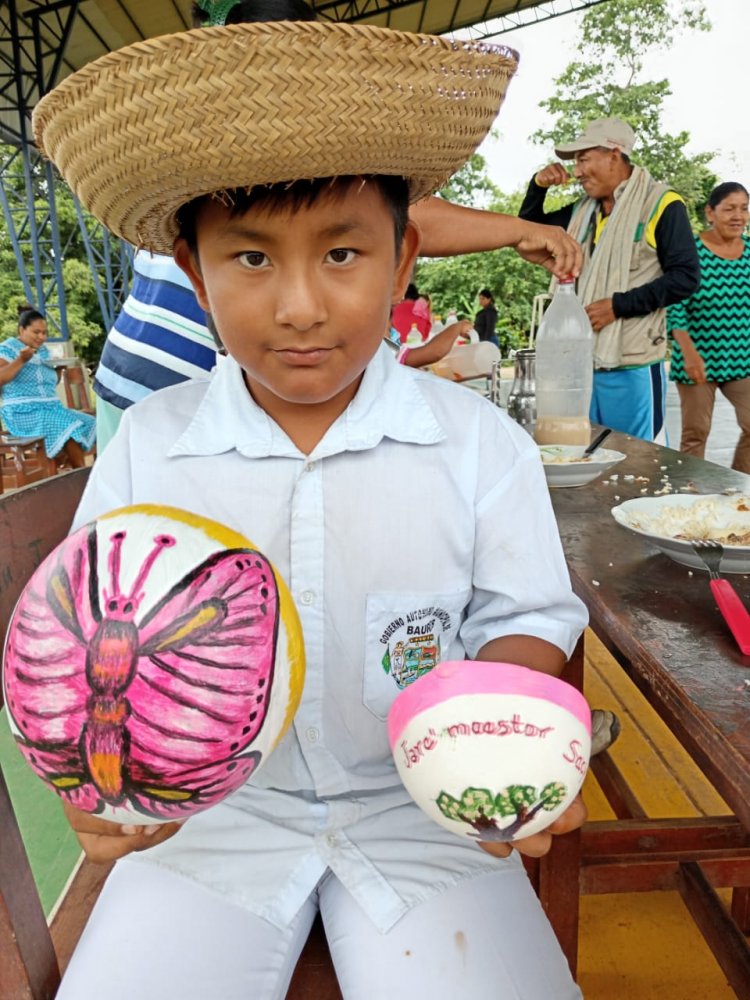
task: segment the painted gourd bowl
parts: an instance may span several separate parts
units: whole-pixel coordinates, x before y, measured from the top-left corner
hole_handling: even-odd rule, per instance
[[[400,777],[410,795],[428,816],[457,834],[484,841],[510,841],[538,833],[560,816],[578,794],[588,766],[591,740],[591,715],[586,699],[573,687],[557,678],[516,665],[469,660],[441,663],[399,694],[388,713],[389,742]]]
[[[267,559],[244,537],[216,522],[170,507],[143,505],[117,509],[71,534],[35,571],[14,609],[5,644],[3,680],[8,717],[21,752],[37,774],[69,804],[114,822],[146,824],[186,818],[224,799],[257,771],[289,726],[301,695],[304,678],[304,654],[299,620],[287,588]]]

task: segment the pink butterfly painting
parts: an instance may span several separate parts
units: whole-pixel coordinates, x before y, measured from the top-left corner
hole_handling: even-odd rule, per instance
[[[279,596],[273,569],[264,556],[250,548],[220,548],[189,570],[141,615],[145,587],[166,550],[188,543],[177,532],[148,538],[150,550],[137,569],[133,585],[124,593],[119,585],[128,542],[126,529],[107,537],[107,585],[100,587],[97,570],[100,539],[95,522],[70,536],[36,571],[18,603],[9,628],[5,654],[6,701],[21,751],[35,771],[72,805],[91,813],[103,813],[107,806],[120,807],[153,821],[181,819],[214,804],[239,787],[260,764],[262,753],[252,747],[266,719],[273,683],[279,620]]]

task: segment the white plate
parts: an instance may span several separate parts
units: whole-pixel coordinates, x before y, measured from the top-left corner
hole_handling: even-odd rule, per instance
[[[622,452],[599,448],[587,459],[580,459],[585,447],[566,445],[542,445],[540,451],[549,488],[576,487],[585,485],[593,480],[626,457]]]
[[[615,520],[624,527],[646,538],[665,554],[682,565],[703,570],[707,567],[693,549],[690,541],[672,537],[683,532],[697,538],[719,537],[730,525],[750,531],[750,497],[741,495],[692,495],[678,494],[661,497],[642,497],[628,500],[611,510]],[[750,546],[724,543],[724,555],[720,568],[723,573],[750,574]],[[737,510],[738,506],[747,506],[747,510]]]

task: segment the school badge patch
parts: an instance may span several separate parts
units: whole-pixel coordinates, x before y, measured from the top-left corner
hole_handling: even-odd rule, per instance
[[[436,604],[412,611],[391,621],[379,638],[383,651],[381,662],[384,673],[392,677],[400,690],[404,688],[429,671],[441,660],[441,648],[448,633],[453,633],[455,628],[450,612]]]

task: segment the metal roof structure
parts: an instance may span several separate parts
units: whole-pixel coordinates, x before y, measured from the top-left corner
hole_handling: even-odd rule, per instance
[[[102,55],[137,41],[190,28],[191,0],[0,0],[0,203],[29,299],[43,306],[53,304],[60,321],[54,320],[64,338],[68,338],[60,263],[65,251],[60,247],[54,205],[54,176],[50,165],[42,162],[33,146],[30,131],[30,113],[37,100],[63,78]],[[399,30],[443,34],[457,32],[477,38],[489,38],[518,27],[596,5],[606,0],[307,0],[322,20],[372,24]],[[127,286],[128,261],[103,230],[92,232],[92,222],[79,213],[82,233],[90,258],[105,326],[111,325],[118,302]],[[23,173],[24,183],[11,186],[6,180],[13,171]],[[39,202],[48,202],[48,208],[40,213]],[[117,261],[118,274],[113,277],[112,262]]]
[[[39,97],[63,78],[101,55],[146,38],[190,28],[190,0],[0,0],[0,142],[23,142],[25,129],[18,115],[27,114]],[[486,38],[534,21],[540,21],[594,5],[604,0],[345,0],[309,0],[321,19],[373,24],[400,30],[444,34],[472,27],[472,36]]]

